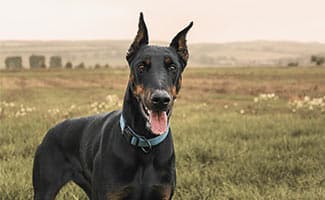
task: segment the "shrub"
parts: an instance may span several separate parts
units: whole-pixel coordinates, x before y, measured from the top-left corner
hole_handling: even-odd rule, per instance
[[[45,60],[45,56],[39,55],[31,55],[29,58],[30,67],[33,68],[46,68]]]
[[[19,56],[15,56],[11,57],[6,57],[5,61],[6,69],[21,69],[22,67],[22,58]]]
[[[59,56],[51,56],[50,59],[50,65],[49,63],[50,68],[61,68],[62,66],[62,58]]]
[[[68,69],[72,69],[73,67],[73,66],[71,62],[67,62],[65,65],[65,68]]]
[[[299,65],[299,62],[289,62],[288,65],[290,67],[295,67]]]
[[[312,55],[311,57],[311,61],[312,63],[316,63],[316,65],[321,65],[325,63],[325,57],[321,56]]]
[[[85,65],[82,61],[80,64],[76,66],[76,68],[81,69],[85,69]]]

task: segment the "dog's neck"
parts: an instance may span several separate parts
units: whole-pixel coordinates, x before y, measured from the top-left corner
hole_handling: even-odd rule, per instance
[[[138,134],[147,138],[151,138],[155,136],[146,128],[146,120],[142,114],[139,107],[139,103],[137,99],[134,95],[131,88],[130,84],[129,83],[125,93],[122,113],[125,120],[126,127],[127,126],[128,126]]]

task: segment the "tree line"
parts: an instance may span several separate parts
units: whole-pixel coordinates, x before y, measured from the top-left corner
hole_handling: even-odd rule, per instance
[[[74,66],[71,61],[66,62],[64,66],[63,64],[61,56],[51,56],[49,62],[49,68],[65,68],[70,69],[75,68],[82,69],[87,67],[85,65],[82,61],[81,63]],[[38,69],[47,68],[46,61],[46,57],[42,55],[31,55],[29,58],[29,65],[31,69]],[[5,63],[6,69],[22,69],[23,67],[23,61],[21,56],[10,56],[5,58]],[[110,68],[108,64],[103,65],[97,64],[93,67],[96,68]]]

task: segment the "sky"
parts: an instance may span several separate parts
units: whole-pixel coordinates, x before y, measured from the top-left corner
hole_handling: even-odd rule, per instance
[[[190,22],[194,20],[194,25],[188,36],[188,40],[193,43],[210,42],[214,43],[259,40],[285,40],[307,42],[320,42],[325,43],[325,0],[202,0],[198,1],[180,0],[164,0],[160,1],[146,0],[127,1],[123,0],[114,1],[106,0],[0,0],[0,40],[95,40],[99,39],[128,40],[133,39],[136,33],[139,13],[143,11],[149,32],[149,39],[157,41],[168,41]]]

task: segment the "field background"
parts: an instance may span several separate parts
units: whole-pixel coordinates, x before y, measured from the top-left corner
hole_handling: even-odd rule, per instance
[[[298,62],[300,66],[311,66],[310,59],[311,55],[325,55],[325,44],[321,43],[308,43],[281,41],[253,41],[249,42],[215,43],[199,43],[189,44],[190,54],[191,55],[190,62],[192,66],[201,67],[253,66],[257,67],[274,66],[286,66],[291,62]],[[122,40],[92,40],[90,41],[0,41],[0,69],[4,68],[4,61],[7,56],[21,56],[23,59],[23,64],[24,68],[29,68],[28,57],[33,54],[38,54],[46,56],[48,66],[50,56],[61,56],[64,64],[69,61],[75,66],[83,62],[87,67],[92,68],[97,64],[102,65],[108,64],[112,67],[126,67],[127,65],[125,58],[126,51],[132,41]],[[168,45],[168,42],[157,41],[152,44],[164,45]]]
[[[175,199],[229,199],[325,199],[325,106],[321,102],[325,102],[325,68],[276,68],[188,68],[184,73],[182,90],[176,103],[171,123],[174,136],[177,160],[177,187]],[[0,75],[1,84],[0,99],[0,199],[9,200],[21,200],[32,199],[33,192],[31,181],[33,156],[36,148],[49,128],[58,122],[66,118],[88,115],[120,108],[128,76],[128,70],[124,68],[116,69],[84,70],[33,70],[12,72],[3,70]],[[70,182],[60,193],[57,199],[86,199],[84,193]],[[318,98],[318,103],[312,103],[312,98]]]

